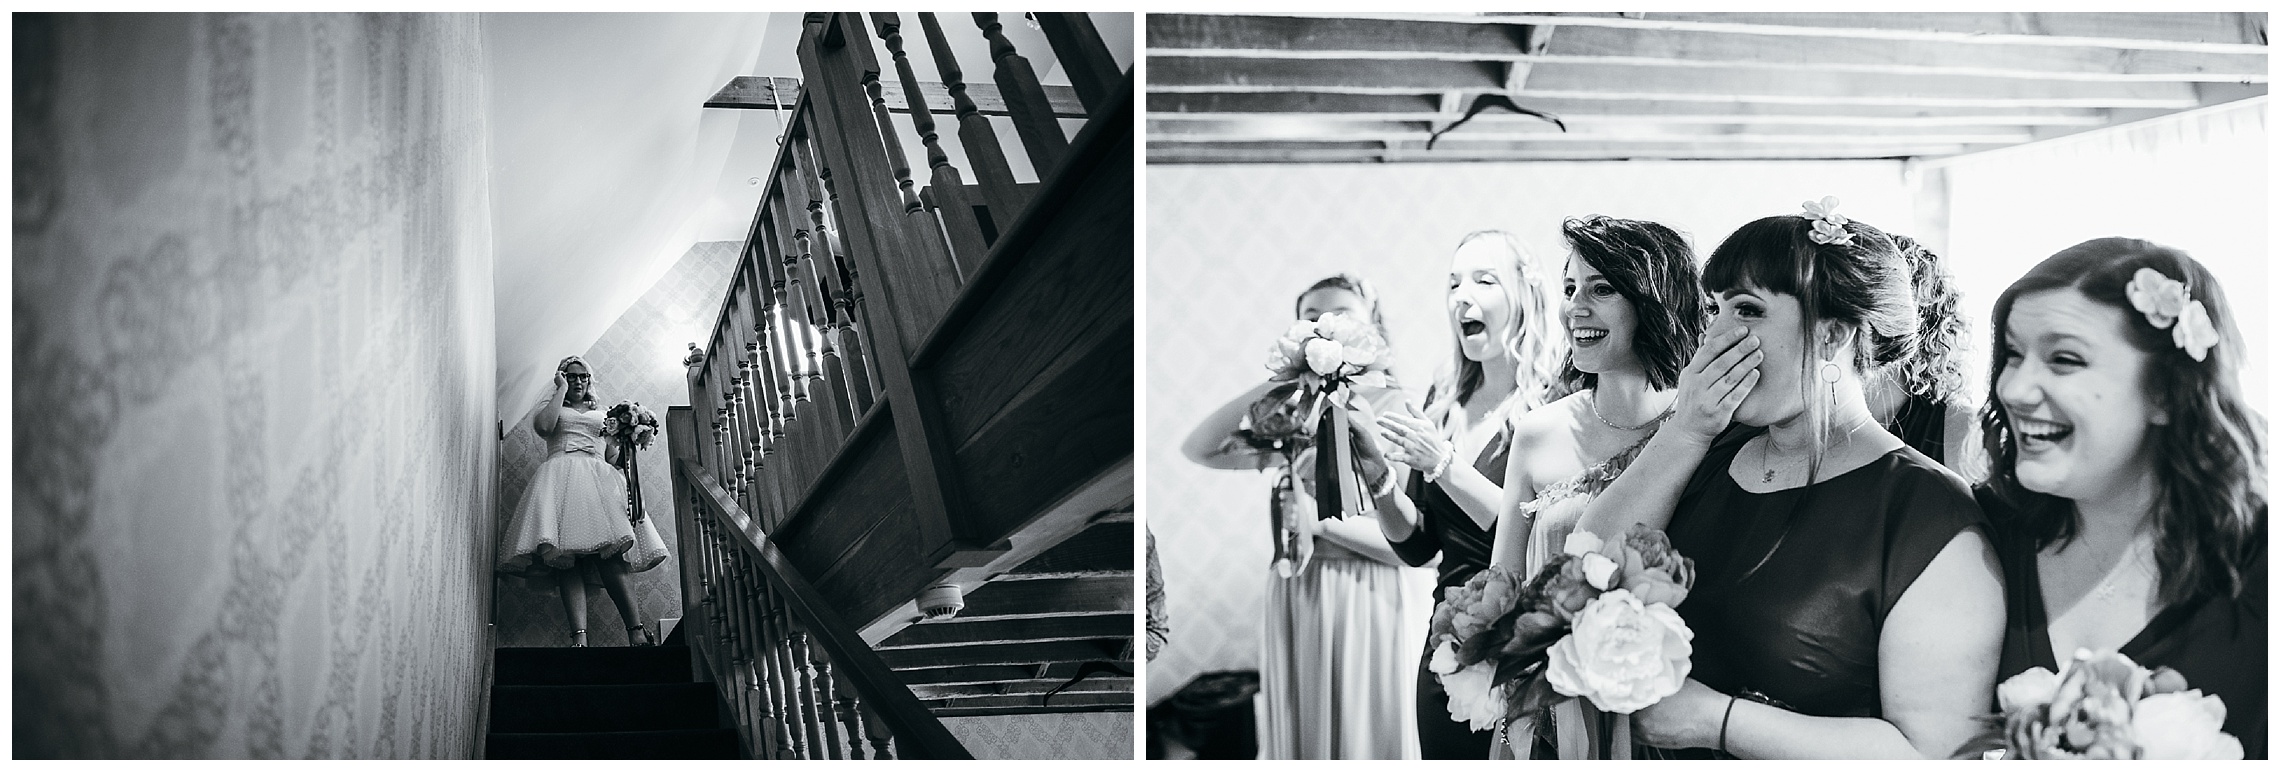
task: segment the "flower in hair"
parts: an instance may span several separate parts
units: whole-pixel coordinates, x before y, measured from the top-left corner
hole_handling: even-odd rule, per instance
[[[2207,353],[2218,341],[2218,336],[2204,305],[2199,301],[2190,301],[2177,318],[2172,334],[2173,343],[2197,361],[2204,361]]]
[[[2140,267],[2124,290],[2133,306],[2156,328],[2167,329],[2182,315],[2191,301],[2189,292],[2183,283],[2169,278],[2152,267]]]
[[[1812,221],[1812,230],[1809,236],[1816,244],[1830,244],[1847,245],[1851,244],[1851,234],[1843,229],[1850,221],[1835,211],[1839,201],[1835,196],[1828,196],[1816,201],[1809,201],[1802,203],[1807,215]]]

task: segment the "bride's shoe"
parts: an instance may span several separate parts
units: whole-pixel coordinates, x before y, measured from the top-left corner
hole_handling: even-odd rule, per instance
[[[655,646],[659,644],[654,631],[648,629],[645,623],[626,627],[629,646]],[[638,632],[639,638],[635,637]]]
[[[570,647],[577,648],[589,647],[585,639],[586,630],[582,629],[576,629],[571,632],[571,642]]]

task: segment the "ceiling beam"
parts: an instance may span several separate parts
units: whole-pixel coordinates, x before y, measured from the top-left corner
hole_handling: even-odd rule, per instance
[[[1991,45],[2082,46],[2128,49],[2218,53],[2258,53],[2265,45],[2263,38],[2264,14],[2234,13],[1856,13],[1525,13],[1493,14],[1236,12],[1228,15],[1428,21],[1479,24],[1544,24],[1689,31],[1762,36],[1791,36],[1883,40],[1919,40]]]
[[[1733,126],[1713,124],[1658,123],[1577,124],[1565,132],[1542,122],[1507,121],[1483,122],[1478,119],[1443,137],[1442,142],[1488,139],[1543,142],[1701,142],[1715,145],[1736,143],[1869,144],[1898,141],[1976,144],[2000,144],[2033,141],[2035,135],[2025,127],[1926,125],[1828,126],[1770,125],[1739,131]],[[1244,118],[1222,121],[1150,119],[1146,137],[1151,143],[1206,142],[1237,140],[1425,140],[1428,124],[1422,121],[1318,121],[1302,117],[1279,120]]]
[[[940,700],[925,700],[924,704],[937,716],[988,715],[987,711],[998,713],[1018,713],[1133,710],[1134,698],[1130,693],[1112,693],[1108,694],[1081,693],[1054,695],[1048,700],[1042,695],[1008,695],[952,698]]]
[[[1867,75],[1792,68],[1778,71],[1597,65],[1544,64],[1533,67],[1526,88],[1512,95],[1519,101],[1544,97],[1577,99],[1674,101],[1803,105],[1879,105],[1932,107],[1981,107],[1988,106],[2188,109],[2201,104],[2194,87],[2186,83],[2110,83],[2063,81],[2024,81],[1963,76],[1911,75]],[[1212,60],[1175,58],[1149,61],[1151,93],[1261,93],[1436,94],[1443,91],[1506,92],[1493,64],[1470,62],[1343,60]]]
[[[921,623],[906,628],[875,647],[879,650],[1003,643],[1101,639],[1118,637],[1129,638],[1133,635],[1133,621],[1129,616],[1098,616],[1056,617],[970,622],[956,620]]]
[[[1405,120],[1412,114],[1438,112],[1440,99],[1436,96],[1409,94],[1337,94],[1306,92],[1240,94],[1239,93],[1156,93],[1148,95],[1149,119],[1166,119],[1181,113],[1304,113],[1331,116],[1347,115],[1394,114]],[[1731,117],[1777,116],[1782,117],[1917,118],[1957,115],[1957,109],[1916,106],[1725,103],[1692,101],[1595,99],[1536,96],[1522,104],[1574,121],[1585,116],[1614,114]],[[2040,108],[2009,105],[1971,106],[1969,114],[2030,117],[2053,116],[2102,119],[2104,114],[2097,108]],[[1497,120],[1511,117],[1491,112],[1475,120]]]
[[[744,109],[790,109],[798,102],[800,83],[796,78],[773,78],[766,76],[737,76],[703,103],[705,108]],[[1071,86],[1044,85],[1048,103],[1056,117],[1081,119],[1088,116]],[[1009,115],[1004,97],[995,85],[984,83],[968,83],[967,93],[983,115],[998,116]],[[919,88],[929,111],[939,117],[954,114],[955,105],[945,85],[938,82],[921,82]],[[881,81],[882,95],[891,113],[907,113],[911,110],[900,80],[892,82]]]
[[[1420,147],[1384,147],[1382,143],[1233,142],[1212,144],[1200,143],[1149,147],[1147,163],[1315,163],[1576,161],[1671,160],[1855,160],[1941,157],[2005,146],[1909,145],[1862,147],[1834,145],[1814,146],[1764,146],[1709,148],[1691,143],[1672,145],[1483,147],[1476,144],[1441,145],[1428,152]]]
[[[879,657],[891,668],[895,670],[996,665],[1016,665],[1068,662],[1116,661],[1123,648],[1122,641],[1080,640],[924,648],[879,650]]]
[[[1084,576],[1130,576],[1134,570],[1133,551],[1134,525],[1129,521],[1097,523],[1001,576],[997,580],[1080,577]]]
[[[1499,61],[1521,66],[1538,63],[1777,69],[1809,67],[1832,72],[1953,75],[2049,80],[2136,82],[2265,82],[2265,52],[2221,53],[2129,50],[2104,47],[1993,46],[1945,41],[1764,37],[1681,30],[1575,26],[1554,41],[1543,35],[1551,26],[1388,20],[1235,16],[1150,15],[1147,55],[1153,58],[1344,59]]]
[[[1610,127],[1749,126],[1873,127],[1910,131],[1945,127],[2048,126],[2098,127],[2111,122],[2099,111],[2066,111],[1998,113],[1990,111],[1940,115],[1845,115],[1833,111],[1822,114],[1750,114],[1745,112],[1685,114],[1568,114],[1560,116],[1571,131]],[[1239,122],[1319,123],[1326,124],[1434,121],[1444,117],[1441,112],[1332,113],[1154,112],[1148,116],[1152,135],[1160,124]],[[1487,112],[1474,118],[1468,125],[1509,124],[1538,127],[1543,131],[1558,130],[1536,117]]]

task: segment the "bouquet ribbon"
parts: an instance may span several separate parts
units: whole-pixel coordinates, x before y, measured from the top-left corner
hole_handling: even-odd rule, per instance
[[[1323,406],[1316,433],[1316,497],[1318,518],[1324,520],[1340,518],[1346,513],[1360,513],[1368,504],[1366,489],[1358,464],[1354,457],[1349,433],[1352,429],[1348,409],[1334,397],[1337,388],[1335,384],[1328,386],[1323,396]]]
[[[1552,709],[1557,746],[1560,759],[1603,759],[1626,760],[1631,758],[1632,745],[1630,715],[1599,711],[1582,698],[1572,698],[1556,703]]]

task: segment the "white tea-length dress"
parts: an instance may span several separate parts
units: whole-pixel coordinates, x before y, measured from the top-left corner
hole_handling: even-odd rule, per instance
[[[498,571],[526,575],[576,567],[578,557],[591,556],[626,560],[630,572],[643,572],[661,563],[668,553],[651,517],[629,523],[628,491],[623,472],[603,460],[605,410],[561,409],[554,433],[539,432],[547,441],[548,456],[535,471],[500,543]]]

